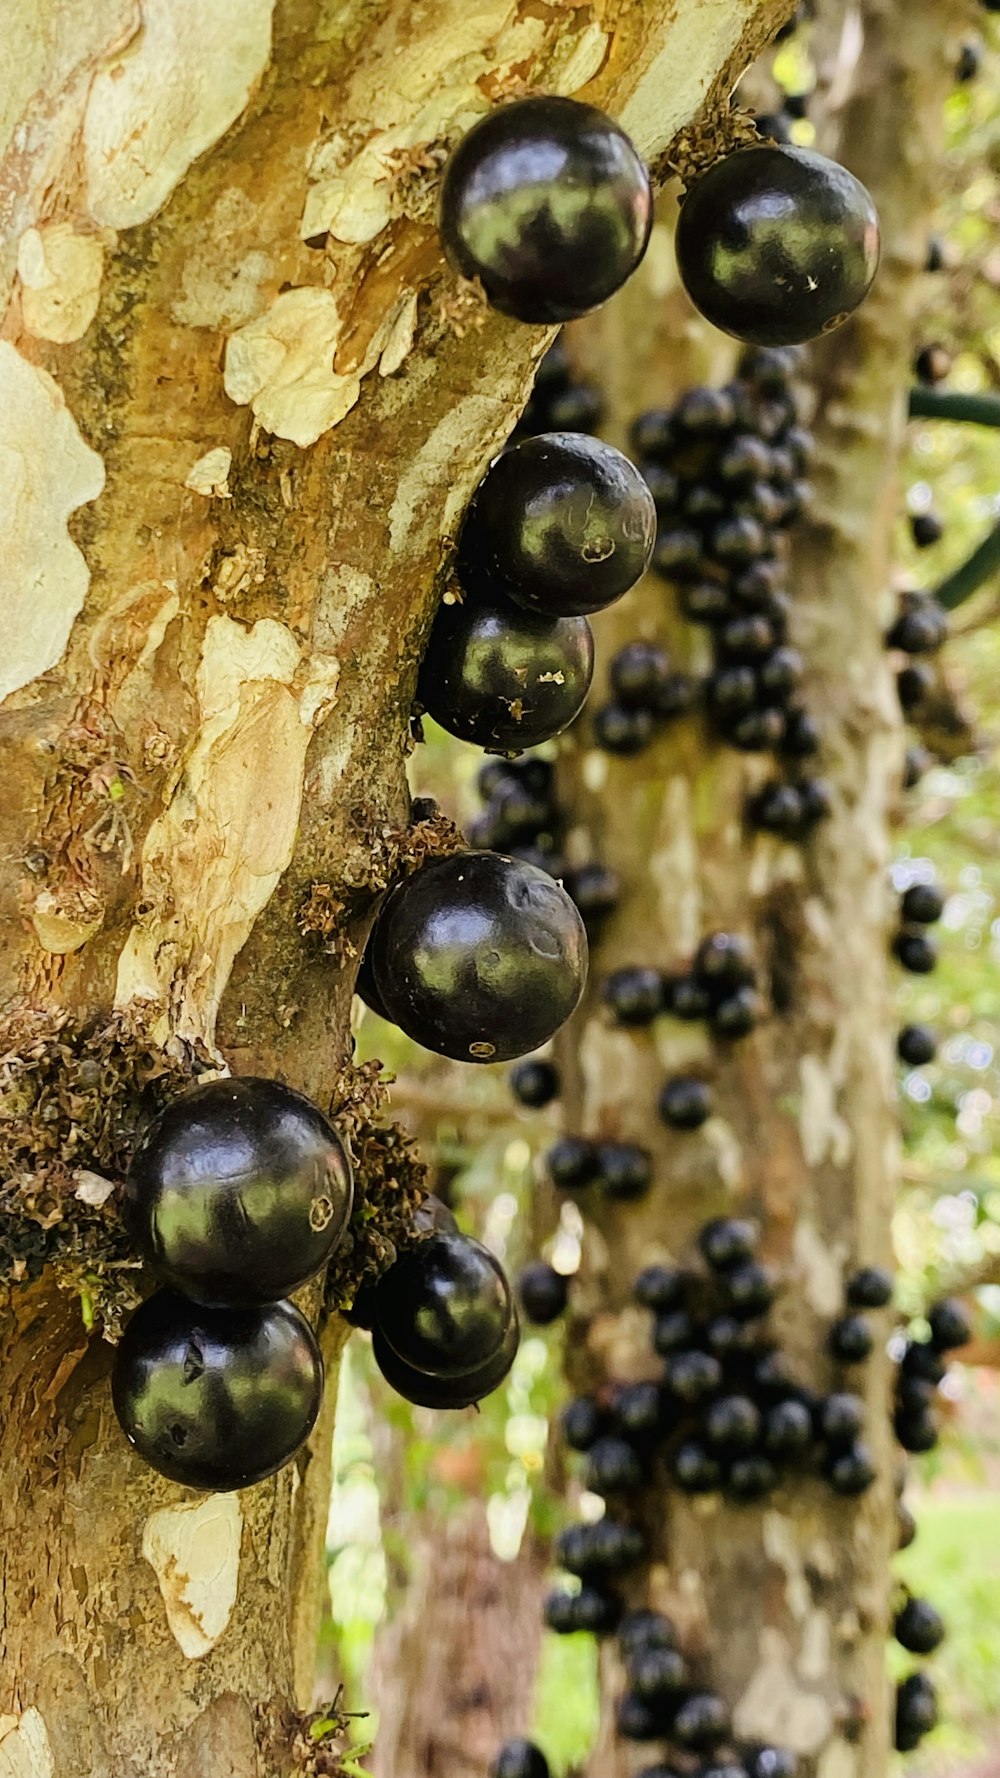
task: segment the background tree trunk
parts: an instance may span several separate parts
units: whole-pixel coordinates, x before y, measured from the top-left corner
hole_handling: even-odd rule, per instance
[[[621,874],[625,894],[593,959],[586,1010],[558,1039],[568,1128],[603,1139],[637,1141],[654,1152],[657,1185],[640,1207],[597,1203],[589,1211],[586,1269],[578,1304],[586,1347],[569,1337],[574,1383],[656,1374],[645,1317],[628,1305],[634,1275],[655,1257],[687,1258],[696,1228],[712,1214],[751,1211],[763,1224],[762,1251],[784,1281],[771,1326],[803,1382],[828,1391],[839,1371],[825,1354],[830,1323],[843,1309],[843,1279],[856,1264],[891,1264],[890,1213],[897,1166],[893,1024],[889,993],[888,821],[899,787],[903,730],[882,640],[893,601],[887,596],[915,298],[933,203],[942,104],[950,82],[939,4],[834,3],[821,11],[823,42],[852,51],[821,146],[838,155],[872,190],[883,224],[883,261],[873,294],[851,323],[811,350],[807,376],[816,400],[816,506],[793,533],[791,638],[807,659],[806,701],[824,725],[821,769],[834,788],[834,813],[804,850],[745,830],[745,797],[773,768],[714,744],[695,721],[677,724],[636,759],[621,762],[579,744],[564,779],[579,856],[592,852]],[[656,1492],[643,1515],[655,1555],[642,1595],[677,1619],[701,1678],[725,1694],[740,1736],[791,1745],[822,1778],[886,1770],[891,1716],[884,1662],[895,1455],[889,1433],[889,1365],[881,1350],[844,1385],[864,1393],[879,1482],[860,1502],[843,1501],[816,1480],[787,1486],[758,1509]],[[630,418],[700,380],[724,379],[733,360],[717,334],[707,342],[680,296],[664,298],[663,254],[653,249],[641,274],[607,309],[575,331],[577,360],[611,398],[610,437],[622,444]],[[599,1000],[602,977],[625,963],[686,968],[701,936],[717,928],[747,933],[760,961],[774,1011],[739,1045],[714,1045],[702,1028],[669,1023],[650,1037],[610,1025]],[[671,636],[683,665],[704,666],[703,642],[669,617],[670,595],[653,579],[596,622],[602,661],[635,635]],[[668,1073],[708,1069],[716,1112],[700,1134],[671,1135],[655,1119],[657,1090]],[[621,1778],[650,1755],[613,1739],[614,1704],[624,1685],[617,1655],[603,1652],[604,1725],[591,1770],[602,1778]]]
[[[394,0],[101,0],[87,7],[13,0],[9,73],[0,116],[4,546],[0,578],[6,625],[0,688],[5,787],[0,836],[4,1051],[2,1251],[7,1302],[2,1343],[0,1757],[31,1778],[220,1778],[280,1773],[306,1760],[295,1711],[305,1707],[332,1408],[298,1463],[246,1497],[194,1499],[140,1469],[114,1428],[106,1385],[110,1351],[88,1326],[115,1327],[134,1298],[105,1184],[117,1184],[150,1080],[167,1090],[207,1065],[279,1074],[335,1108],[350,1094],[348,1015],[355,952],[404,840],[406,720],[423,636],[449,561],[448,541],[486,460],[510,429],[546,336],[486,314],[443,273],[433,220],[434,173],[446,145],[490,103],[529,84],[584,94],[619,115],[652,157],[745,63],[789,9],[784,0],[725,0],[706,23],[700,1],[594,0],[588,6],[452,0],[422,10]]]

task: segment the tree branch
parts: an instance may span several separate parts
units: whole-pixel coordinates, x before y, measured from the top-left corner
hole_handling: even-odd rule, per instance
[[[1000,522],[998,522],[968,559],[935,589],[934,596],[938,604],[947,611],[955,610],[968,599],[994,575],[1000,572]]]
[[[1000,427],[1000,395],[989,393],[972,393],[915,387],[909,393],[909,415],[911,419],[928,418]]]

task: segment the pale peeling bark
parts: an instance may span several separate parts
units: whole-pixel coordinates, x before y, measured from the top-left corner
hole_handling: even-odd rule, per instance
[[[838,129],[828,143],[871,188],[883,220],[884,256],[875,290],[854,321],[812,351],[810,373],[818,387],[816,509],[794,534],[792,639],[807,657],[806,700],[825,726],[821,770],[834,786],[835,810],[805,851],[743,829],[744,797],[774,769],[714,744],[694,721],[678,723],[637,759],[620,762],[580,746],[567,764],[566,790],[577,820],[570,853],[595,853],[622,873],[625,897],[592,964],[588,1010],[560,1039],[569,1129],[648,1145],[657,1161],[653,1194],[639,1207],[594,1206],[579,1306],[588,1321],[584,1356],[570,1339],[575,1382],[656,1374],[645,1316],[627,1303],[636,1271],[657,1257],[689,1258],[695,1230],[710,1215],[747,1210],[761,1219],[763,1252],[785,1283],[770,1323],[804,1382],[829,1390],[837,1373],[823,1351],[830,1323],[843,1308],[843,1277],[856,1264],[891,1264],[890,1210],[898,1163],[890,973],[889,817],[899,789],[903,730],[884,651],[891,521],[899,499],[899,460],[918,283],[933,202],[942,103],[949,83],[939,1],[866,0],[860,9],[835,2],[826,11],[834,42],[844,24],[864,46],[840,87]],[[894,1528],[888,1363],[879,1353],[846,1384],[865,1393],[879,1482],[859,1503],[841,1500],[818,1481],[794,1482],[758,1508],[686,1500],[675,1491],[650,1499],[645,1519],[655,1553],[647,1598],[678,1621],[702,1679],[726,1696],[739,1735],[792,1746],[817,1778],[871,1778],[887,1769],[891,1710],[884,1655]],[[725,340],[706,336],[675,292],[666,230],[639,277],[601,316],[577,329],[574,350],[610,393],[617,442],[633,414],[702,379],[725,379],[732,362]],[[612,1026],[599,1004],[599,981],[613,967],[638,962],[685,968],[701,935],[720,928],[747,933],[784,1006],[739,1044],[714,1047],[702,1028],[668,1023],[652,1037]],[[692,667],[705,665],[704,644],[670,617],[671,596],[653,580],[596,623],[602,661],[633,636],[671,637]],[[667,1133],[654,1114],[662,1079],[693,1066],[712,1078],[716,1113],[697,1135]],[[649,1750],[614,1742],[611,1721],[624,1676],[611,1648],[603,1655],[604,1729],[590,1769],[597,1778],[619,1778],[649,1761]]]
[[[6,73],[0,103],[0,392],[3,801],[0,882],[5,1047],[16,1050],[28,1008],[41,1020],[142,1020],[165,1054],[278,1072],[327,1101],[348,1053],[351,972],[300,936],[295,917],[314,880],[348,908],[338,935],[343,959],[364,934],[387,832],[405,821],[406,720],[420,648],[462,509],[483,466],[509,429],[548,336],[478,312],[445,272],[434,230],[434,183],[444,147],[499,97],[533,86],[583,94],[631,123],[643,152],[656,156],[714,89],[721,91],[789,8],[782,0],[445,1],[433,7],[374,0],[13,0],[5,16]],[[2,1340],[0,1763],[31,1778],[242,1778],[285,1771],[297,1756],[287,1711],[306,1704],[332,1407],[301,1461],[236,1504],[195,1520],[196,1501],[140,1469],[111,1423],[107,1345],[83,1334],[76,1302],[42,1282],[17,1293]],[[80,1190],[104,1190],[83,1153]]]

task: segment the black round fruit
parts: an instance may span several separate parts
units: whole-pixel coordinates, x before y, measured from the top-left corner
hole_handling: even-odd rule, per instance
[[[664,1357],[676,1353],[686,1352],[696,1336],[696,1324],[690,1313],[685,1308],[675,1308],[657,1315],[653,1331],[652,1343],[655,1353]]]
[[[543,1607],[544,1622],[558,1634],[570,1634],[582,1632],[604,1636],[614,1630],[620,1615],[621,1605],[615,1597],[595,1586],[584,1586],[576,1593],[555,1591],[548,1595]]]
[[[627,966],[611,973],[603,983],[602,998],[618,1022],[625,1025],[637,1026],[649,1023],[663,1010],[663,980],[659,970],[646,966]]]
[[[597,1183],[606,1197],[622,1202],[633,1201],[645,1194],[652,1181],[652,1157],[648,1151],[635,1143],[601,1143],[597,1148],[598,1162]]]
[[[644,1268],[637,1276],[634,1287],[634,1295],[639,1304],[660,1313],[682,1306],[689,1281],[688,1275],[678,1268],[659,1263],[654,1263]]]
[[[675,1452],[671,1461],[671,1472],[679,1488],[684,1492],[694,1495],[716,1492],[722,1486],[722,1466],[700,1441],[688,1440],[681,1444]]]
[[[742,1319],[751,1319],[765,1314],[772,1305],[776,1295],[776,1285],[774,1277],[767,1267],[754,1260],[749,1260],[734,1266],[723,1275],[726,1303],[732,1313]]]
[[[517,1294],[526,1318],[536,1325],[549,1325],[565,1312],[568,1301],[568,1279],[542,1259],[530,1263],[523,1268],[517,1280]]]
[[[630,1684],[635,1694],[645,1702],[655,1705],[674,1698],[683,1690],[687,1679],[687,1669],[683,1656],[674,1648],[655,1647],[642,1644],[630,1652],[628,1667]]]
[[[560,1086],[558,1071],[553,1063],[539,1059],[529,1059],[519,1063],[511,1072],[510,1079],[511,1089],[515,1097],[522,1105],[534,1109],[542,1108],[552,1102],[559,1094]]]
[[[931,1342],[909,1341],[904,1349],[900,1362],[900,1372],[902,1376],[927,1382],[935,1386],[941,1382],[945,1374],[946,1367],[943,1359]]]
[[[741,935],[718,930],[706,936],[699,944],[692,966],[694,974],[716,995],[720,998],[739,986],[752,985],[755,979],[755,969],[750,945]]]
[[[744,1758],[749,1778],[796,1778],[799,1763],[796,1754],[790,1750],[782,1747],[760,1745],[744,1748]]]
[[[673,675],[669,654],[662,646],[650,641],[638,639],[627,644],[617,652],[610,663],[609,676],[612,692],[619,703],[628,708],[646,708],[655,711],[664,688],[669,685]]]
[[[806,1450],[812,1442],[813,1434],[812,1417],[807,1407],[801,1402],[793,1398],[778,1402],[765,1413],[763,1425],[763,1446],[768,1455],[776,1457],[792,1457]]]
[[[748,341],[774,346],[810,340],[840,324],[864,299],[874,279],[879,257],[878,219],[868,191],[844,168],[805,148],[754,146],[739,149],[718,161],[689,189],[681,208],[676,241],[678,267],[689,296],[701,313],[722,331]]]
[[[909,714],[921,708],[930,696],[935,684],[935,674],[933,668],[925,662],[917,661],[902,669],[896,676],[897,693],[902,710]]]
[[[446,256],[462,277],[480,279],[492,306],[529,324],[558,323],[582,316],[607,300],[633,273],[646,250],[652,222],[652,194],[647,170],[628,137],[607,115],[592,107],[566,98],[547,96],[519,100],[492,111],[460,140],[445,170],[440,203],[440,232]]]
[[[937,965],[937,948],[934,940],[919,924],[902,925],[893,938],[892,949],[894,955],[903,968],[912,973],[925,974],[932,972]]]
[[[857,1363],[869,1358],[874,1346],[874,1338],[869,1323],[862,1314],[852,1314],[839,1318],[831,1328],[829,1343],[831,1355],[845,1363]]]
[[[698,1246],[707,1263],[715,1270],[724,1272],[754,1256],[759,1238],[759,1230],[755,1222],[722,1216],[705,1223],[698,1233]]]
[[[583,1189],[594,1181],[598,1174],[600,1162],[597,1147],[586,1139],[570,1135],[560,1138],[548,1151],[546,1157],[546,1167],[552,1182],[559,1188],[565,1190]]]
[[[355,982],[355,992],[366,1007],[388,1022],[392,1022],[384,1006],[375,983],[371,950],[367,947],[361,957]]]
[[[711,1090],[705,1081],[692,1077],[678,1076],[667,1081],[661,1090],[658,1101],[659,1115],[665,1123],[676,1129],[691,1130],[700,1127],[711,1114],[712,1106]]]
[[[707,1407],[703,1423],[704,1437],[711,1448],[726,1452],[742,1452],[752,1449],[757,1443],[761,1434],[761,1416],[756,1404],[744,1395],[719,1396]]]
[[[490,1778],[550,1778],[550,1769],[547,1761],[536,1745],[524,1739],[512,1739],[505,1742],[492,1766]]]
[[[660,1389],[656,1383],[649,1381],[639,1381],[623,1385],[616,1391],[614,1399],[614,1415],[616,1424],[628,1438],[643,1445],[660,1432],[662,1424],[662,1402]]]
[[[605,751],[624,757],[630,757],[641,751],[652,739],[655,719],[649,710],[629,708],[617,702],[610,702],[596,711],[593,720],[594,737],[596,745]]]
[[[510,1370],[517,1353],[519,1342],[518,1317],[513,1313],[503,1342],[492,1358],[475,1368],[457,1376],[432,1375],[408,1363],[395,1352],[377,1324],[373,1329],[372,1349],[375,1360],[385,1380],[400,1396],[418,1406],[441,1410],[458,1410],[474,1405],[498,1387]]]
[[[598,611],[618,599],[634,585],[649,564],[656,532],[656,511],[650,491],[638,470],[622,453],[600,439],[579,433],[548,433],[529,438],[498,456],[477,488],[459,539],[458,576],[467,592],[509,599],[536,616],[559,619]]]
[[[225,1492],[253,1485],[283,1467],[306,1440],[316,1420],[323,1392],[323,1362],[310,1326],[292,1303],[283,1302],[246,1309],[203,1308],[172,1289],[161,1290],[141,1304],[129,1322],[116,1351],[112,1379],[113,1408],[126,1437],[146,1463],[176,1483],[203,1490]]]
[[[573,616],[549,618],[527,611],[499,593],[475,593],[438,608],[418,677],[417,698],[428,714],[449,733],[478,747],[515,751],[547,741],[568,726],[583,707],[591,683],[594,661],[593,635],[585,618]]]
[[[877,1309],[887,1306],[892,1300],[894,1281],[892,1273],[883,1267],[868,1266],[860,1268],[849,1276],[846,1283],[845,1292],[847,1304],[854,1309]]]
[[[614,1435],[607,1435],[597,1439],[588,1451],[584,1474],[585,1485],[591,1492],[601,1495],[632,1491],[641,1487],[643,1480],[643,1467],[636,1449],[626,1440]]]
[[[662,1738],[664,1726],[661,1712],[654,1706],[645,1702],[633,1692],[626,1692],[619,1702],[616,1714],[616,1726],[618,1735],[625,1739],[643,1742]]]
[[[594,862],[564,873],[564,887],[577,907],[588,929],[594,929],[616,909],[621,895],[621,883],[616,873],[609,867]]]
[[[871,1452],[866,1444],[859,1440],[833,1456],[824,1471],[831,1486],[836,1492],[849,1497],[855,1497],[866,1491],[873,1483],[877,1473]]]
[[[944,1621],[936,1609],[926,1600],[910,1597],[898,1613],[894,1622],[894,1634],[898,1642],[909,1652],[925,1656],[934,1652],[944,1640],[946,1634]]]
[[[458,1060],[481,1062],[513,1059],[544,1044],[573,1012],[581,997],[586,977],[588,947],[582,920],[571,898],[543,870],[491,852],[471,852],[433,859],[394,891],[380,913],[373,936],[375,976],[380,994],[394,1021],[417,1043]]]
[[[938,1353],[960,1348],[968,1344],[972,1337],[972,1328],[968,1317],[960,1302],[953,1298],[945,1298],[934,1304],[928,1312],[932,1346]]]
[[[716,1693],[704,1692],[692,1694],[682,1703],[675,1716],[672,1728],[672,1737],[679,1746],[703,1751],[711,1749],[727,1739],[731,1732],[729,1714],[722,1700]]]
[[[897,1440],[905,1451],[915,1454],[924,1454],[935,1448],[939,1441],[938,1428],[932,1411],[926,1410],[913,1413],[896,1412],[893,1419],[893,1428]]]
[[[664,1010],[672,1016],[685,1021],[701,1020],[708,1017],[712,1009],[711,995],[703,982],[692,974],[672,977],[664,982]]]
[[[571,1400],[563,1411],[561,1422],[562,1437],[569,1447],[579,1451],[588,1450],[605,1428],[607,1417],[594,1399],[588,1396],[579,1396]]]
[[[924,1024],[911,1024],[900,1029],[897,1039],[897,1052],[899,1059],[911,1066],[921,1066],[934,1060],[937,1048],[937,1038],[932,1028]]]
[[[726,1494],[734,1501],[741,1504],[751,1504],[763,1498],[774,1490],[780,1478],[777,1468],[769,1458],[760,1453],[750,1453],[734,1458],[728,1466],[725,1477]]]
[[[628,1611],[623,1617],[618,1628],[618,1639],[627,1657],[643,1648],[675,1649],[677,1645],[677,1632],[673,1623],[663,1613],[647,1608],[641,1608]]]
[[[690,1405],[701,1403],[715,1394],[722,1383],[723,1370],[718,1360],[708,1353],[700,1350],[675,1350],[667,1359],[664,1368],[664,1382],[669,1392],[678,1399]]]
[[[449,1379],[460,1378],[491,1362],[500,1350],[516,1317],[508,1281],[496,1257],[483,1244],[461,1233],[441,1231],[405,1250],[375,1286],[375,1330],[403,1363],[428,1376]]]
[[[935,885],[928,883],[916,883],[907,888],[901,899],[900,910],[902,921],[920,924],[932,924],[940,919],[944,909],[944,898]]]
[[[281,1300],[327,1263],[344,1236],[354,1200],[351,1163],[338,1135],[315,1104],[277,1081],[247,1077],[214,1081],[194,1088],[171,1102],[145,1133],[135,1151],[125,1183],[123,1214],[130,1238],[157,1276],[198,1302],[219,1306],[248,1306]]]
[[[860,1397],[852,1393],[840,1391],[833,1393],[822,1400],[817,1413],[817,1429],[824,1440],[830,1445],[841,1446],[853,1444],[863,1430],[865,1417],[864,1403]]]

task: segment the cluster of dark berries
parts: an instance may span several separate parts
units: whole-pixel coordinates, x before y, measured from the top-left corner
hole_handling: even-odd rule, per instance
[[[388,894],[372,929],[356,988],[366,1004],[425,1047],[457,1060],[480,1063],[514,1059],[544,1045],[573,1012],[582,994],[587,974],[588,944],[581,916],[565,889],[535,863],[483,849],[432,858]]]
[[[913,884],[904,891],[900,901],[900,924],[892,939],[892,953],[903,968],[912,973],[928,974],[936,967],[938,953],[936,944],[925,928],[940,919],[944,906],[944,898],[934,884],[921,882]]]
[[[374,1358],[387,1382],[401,1395],[417,1405],[438,1409],[460,1409],[472,1405],[497,1388],[511,1369],[519,1344],[518,1316],[509,1283],[498,1260],[484,1245],[458,1231],[450,1212],[436,1201],[431,1205],[432,1230],[402,1254],[366,1295],[363,1320],[372,1330]]]
[[[619,650],[611,660],[609,675],[611,698],[593,716],[593,732],[596,743],[604,751],[623,756],[634,755],[643,749],[664,722],[686,714],[694,708],[700,697],[700,684],[695,678],[674,668],[668,651],[656,641],[636,639]]]
[[[547,1151],[546,1164],[551,1181],[561,1190],[573,1192],[594,1189],[617,1201],[633,1201],[647,1193],[652,1180],[652,1160],[648,1151],[639,1145],[622,1142],[594,1142],[578,1136],[564,1135]]]
[[[923,1453],[935,1448],[939,1435],[935,1405],[937,1389],[946,1374],[946,1356],[949,1351],[966,1345],[971,1337],[971,1328],[965,1312],[958,1300],[945,1297],[928,1311],[929,1337],[925,1340],[907,1340],[900,1358],[896,1382],[893,1426],[898,1443],[908,1452]]]
[[[660,1380],[613,1386],[598,1397],[577,1397],[564,1412],[561,1430],[568,1445],[586,1454],[584,1481],[589,1490],[618,1501],[649,1484],[654,1460],[663,1459],[672,1483],[688,1494],[723,1492],[736,1503],[757,1501],[778,1486],[787,1465],[820,1471],[839,1494],[860,1495],[875,1478],[871,1456],[863,1440],[864,1408],[860,1397],[841,1388],[822,1398],[795,1380],[773,1343],[762,1336],[759,1324],[774,1302],[776,1288],[772,1273],[756,1258],[757,1230],[751,1222],[722,1217],[706,1224],[698,1237],[708,1276],[662,1264],[649,1265],[635,1281],[635,1300],[653,1313],[652,1346],[665,1363]],[[873,1300],[878,1275],[868,1270],[849,1281],[848,1301]],[[581,1628],[572,1613],[596,1606],[588,1594],[583,1607],[565,1607],[566,1627]],[[833,1355],[842,1357],[839,1340],[831,1340]]]
[[[764,1009],[749,943],[737,934],[717,930],[701,941],[689,970],[668,975],[651,966],[626,966],[611,973],[603,984],[602,997],[613,1018],[622,1025],[637,1027],[649,1024],[662,1013],[688,1022],[706,1020],[715,1036],[730,1039],[746,1036],[759,1022]]]
[[[933,1683],[926,1674],[917,1671],[904,1679],[896,1689],[894,1731],[894,1747],[901,1752],[911,1752],[938,1721],[937,1696]],[[919,1656],[927,1656],[935,1652],[944,1640],[946,1632],[943,1618],[932,1604],[907,1593],[894,1618],[893,1633],[900,1645],[909,1652]]]
[[[644,256],[652,225],[652,192],[648,172],[628,137],[606,114],[578,101],[551,96],[524,99],[499,107],[476,124],[455,148],[443,175],[439,220],[442,245],[453,268],[466,279],[478,279],[491,306],[526,323],[561,323],[594,310],[626,282]],[[868,191],[843,168],[809,150],[757,144],[724,155],[696,179],[684,197],[675,239],[680,276],[693,303],[709,321],[734,337],[758,344],[784,344],[812,339],[845,319],[867,295],[878,265],[878,222]],[[786,226],[773,228],[776,209]]]
[[[595,432],[601,423],[604,403],[599,388],[574,374],[563,339],[558,336],[538,365],[531,396],[511,437],[511,443],[523,438],[549,432]]]
[[[576,906],[589,938],[599,937],[607,918],[618,906],[622,888],[615,872],[598,862],[570,868],[561,849],[566,819],[558,804],[554,769],[550,762],[538,756],[519,760],[489,761],[480,772],[477,785],[485,807],[468,829],[469,839],[478,847],[496,849],[557,877]]]
[[[936,678],[934,669],[927,660],[915,657],[935,654],[947,639],[947,618],[930,593],[911,590],[901,596],[899,611],[885,638],[887,647],[907,656],[907,663],[899,668],[896,675],[897,692],[903,712],[910,715],[924,705],[934,687]]]
[[[313,1103],[275,1080],[243,1078],[199,1085],[172,1102],[139,1140],[126,1179],[122,1213],[132,1244],[165,1287],[147,1299],[130,1319],[116,1352],[112,1381],[113,1407],[126,1436],[147,1464],[178,1483],[210,1491],[228,1491],[257,1483],[287,1463],[308,1437],[320,1408],[324,1367],[313,1331],[287,1297],[328,1262],[346,1235],[353,1203],[353,1173],[348,1153],[333,1127]]]

